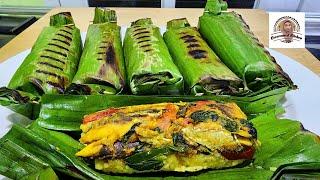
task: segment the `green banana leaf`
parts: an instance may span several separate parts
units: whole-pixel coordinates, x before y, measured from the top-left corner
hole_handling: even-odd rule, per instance
[[[270,55],[270,54],[253,34],[250,30],[248,25],[245,22],[240,15],[234,12],[227,12],[217,11],[215,7],[220,5],[218,0],[208,0],[206,6],[204,14],[199,18],[199,22],[198,24],[200,33],[214,51],[221,59],[238,77],[242,78],[245,83],[245,86],[254,92],[262,92],[281,87],[287,87],[290,89],[295,89],[296,87],[290,78],[276,62],[274,57]]]
[[[32,155],[37,157],[40,162],[48,164],[53,169],[57,172],[76,178],[81,179],[85,179],[89,177],[93,178],[97,176],[95,172],[87,166],[83,159],[78,158],[74,155],[79,149],[83,148],[83,145],[69,136],[65,134],[58,132],[47,130],[40,127],[34,122],[29,128],[26,128],[16,124],[12,126],[11,130],[0,140],[1,143],[5,142],[10,141],[14,143],[19,149],[22,149],[21,153],[27,152]],[[20,175],[20,169],[18,168],[16,169],[12,169],[11,172]],[[14,152],[7,158],[15,158],[15,156],[19,155],[18,152]],[[25,162],[21,161],[18,165],[23,166]],[[2,175],[6,169],[0,169]],[[4,166],[4,162],[0,161],[1,165]]]
[[[169,52],[161,35],[159,28],[152,24],[150,17],[145,19],[140,19],[132,23],[130,27],[127,29],[124,41],[124,51],[127,74],[127,83],[130,87],[132,93],[135,94],[183,94],[183,78],[175,64],[174,64]]]
[[[40,126],[49,129],[64,131],[80,131],[80,126],[84,115],[88,114],[111,107],[118,107],[130,105],[146,104],[155,103],[168,102],[191,101],[207,100],[228,101],[235,101],[241,109],[247,114],[251,116],[268,111],[269,110],[276,107],[280,99],[283,98],[286,88],[282,88],[252,97],[243,97],[221,96],[144,96],[122,95],[67,95],[44,95],[42,98],[42,102],[40,110],[38,122]]]
[[[10,140],[7,139],[3,141],[0,141],[0,157],[1,155],[0,164],[0,173],[12,179],[35,179],[33,180],[40,179],[44,179],[53,180],[58,178],[50,166],[42,161],[34,155],[25,150]]]
[[[65,89],[71,82],[76,71],[81,52],[82,47],[80,33],[79,29],[75,27],[70,12],[63,12],[50,17],[50,26],[43,29],[32,48],[30,52],[13,76],[8,85],[8,88],[19,90],[31,93],[35,95],[64,93]]]
[[[95,14],[93,24],[90,24],[87,33],[84,47],[77,72],[73,79],[72,84],[67,90],[69,94],[115,94],[120,92],[124,89],[125,83],[125,71],[123,54],[120,33],[120,28],[117,24],[117,18],[114,10],[95,8]]]
[[[275,109],[253,119],[252,122],[257,130],[258,134],[258,138],[261,143],[261,147],[256,151],[255,158],[248,166],[219,170],[209,170],[196,173],[174,173],[166,172],[147,174],[137,174],[133,176],[125,176],[117,174],[110,175],[102,174],[93,170],[84,160],[77,158],[74,154],[84,146],[70,137],[62,133],[44,129],[34,124],[27,129],[15,124],[6,136],[0,140],[2,142],[10,140],[24,150],[50,165],[55,171],[59,171],[78,178],[84,178],[89,177],[93,179],[139,179],[143,178],[154,179],[183,179],[187,178],[194,179],[254,179],[266,179],[275,178],[281,171],[286,176],[295,177],[294,172],[298,172],[300,177],[303,171],[304,177],[316,177],[319,168],[320,158],[320,140],[318,136],[303,129],[301,124],[297,121],[282,119],[278,119],[276,116],[284,110]],[[18,169],[13,169],[14,172],[19,173]],[[4,162],[0,161],[0,165],[4,166]],[[287,171],[291,168],[295,171]],[[0,168],[0,173],[4,173]],[[309,174],[307,170],[311,170]]]
[[[39,102],[40,98],[30,93],[20,91],[6,88],[7,87],[1,87],[0,90],[0,105],[5,107],[15,112],[23,115],[29,118],[30,119],[34,119],[38,117],[40,105]]]
[[[218,57],[201,37],[199,32],[195,27],[191,27],[186,18],[176,19],[172,20],[167,23],[167,30],[164,35],[164,39],[175,62],[183,76],[185,81],[186,91],[192,94],[235,94],[242,90],[243,90],[242,80],[235,75],[231,70],[222,63]]]
[[[311,163],[306,162],[308,163],[294,163],[281,165],[273,175],[272,178],[273,180],[276,179],[319,179],[320,177],[320,163],[318,162],[309,162]]]

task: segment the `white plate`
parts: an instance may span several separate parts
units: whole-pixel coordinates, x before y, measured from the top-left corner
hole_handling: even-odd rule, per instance
[[[274,50],[269,49],[270,53],[276,58],[277,62],[281,65],[285,72],[287,72],[294,82],[299,88],[298,90],[287,92],[285,98],[282,102],[282,104],[285,108],[286,112],[283,117],[291,119],[299,120],[303,125],[307,129],[317,134],[320,134],[320,120],[318,120],[319,116],[320,92],[320,80],[319,76],[315,74],[305,67],[292,59]],[[0,86],[6,86],[17,69],[27,55],[30,51],[30,49],[18,54],[12,57],[0,64],[0,70],[1,74],[0,79]],[[0,138],[9,130],[12,123],[16,122],[21,120],[22,116],[9,110],[4,107],[0,106],[0,115],[1,119],[0,134]],[[85,38],[86,33],[84,32],[81,34],[83,42]],[[123,27],[121,33],[124,38],[125,27]],[[165,28],[161,28],[161,32],[164,32]]]

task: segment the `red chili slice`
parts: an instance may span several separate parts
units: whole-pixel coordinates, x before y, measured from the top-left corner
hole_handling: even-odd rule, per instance
[[[239,151],[232,151],[228,150],[224,151],[220,151],[220,154],[224,156],[226,159],[230,160],[247,159],[252,159],[255,151],[256,150],[252,147],[246,146],[245,145],[244,150],[237,152]]]
[[[112,108],[105,110],[101,111],[91,114],[85,116],[83,120],[83,124],[94,121],[98,120],[104,117],[110,116],[115,113],[119,111],[120,110],[113,108]]]

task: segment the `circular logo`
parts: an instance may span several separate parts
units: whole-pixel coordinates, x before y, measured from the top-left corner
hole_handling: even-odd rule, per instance
[[[286,43],[290,43],[294,41],[299,41],[302,39],[302,35],[300,32],[300,26],[297,20],[289,16],[285,16],[280,18],[279,18],[274,25],[273,29],[273,33],[271,35],[271,40],[276,41],[280,41]]]

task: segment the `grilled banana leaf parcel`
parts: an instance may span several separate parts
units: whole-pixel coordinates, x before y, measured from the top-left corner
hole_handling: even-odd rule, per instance
[[[249,89],[256,92],[259,91],[266,91],[281,87],[289,87],[289,89],[295,89],[296,87],[288,76],[276,62],[274,57],[270,55],[270,54],[253,34],[250,30],[248,25],[244,21],[240,15],[234,12],[217,11],[216,8],[220,2],[216,0],[208,0],[204,14],[199,19],[199,30],[202,36],[206,39],[208,43],[214,51],[229,68],[239,77],[243,79]]]
[[[183,76],[186,83],[187,90],[193,94],[236,94],[242,90],[242,80],[235,75],[227,66],[223,64],[214,52],[210,48],[207,44],[201,37],[196,27],[191,27],[186,18],[182,19],[176,19],[172,20],[167,23],[167,30],[164,35],[164,39],[174,60]]]
[[[145,19],[140,19],[132,23],[130,27],[127,29],[124,42],[124,53],[125,57],[128,83],[133,94],[178,94],[183,93],[183,78],[175,64],[174,64],[169,52],[161,35],[159,28],[154,25],[149,17]]]
[[[68,93],[77,94],[94,94],[98,93],[103,94],[115,94],[120,92],[124,89],[125,83],[124,79],[125,75],[124,62],[122,48],[120,33],[120,28],[117,24],[117,18],[114,10],[102,9],[96,8],[93,24],[89,25],[89,26],[83,51],[77,72],[73,80],[73,84],[68,89]]]
[[[163,103],[158,104],[140,105],[117,108],[111,108],[85,116],[81,126],[82,132],[80,142],[87,145],[75,155],[95,160],[95,168],[104,172],[121,173],[128,173],[152,171],[176,171],[180,172],[193,171],[197,171],[210,168],[216,169],[236,166],[248,160],[252,159],[257,145],[258,145],[256,130],[249,121],[247,121],[246,116],[235,103],[220,103],[213,101],[199,101],[195,102]]]
[[[71,82],[76,71],[82,48],[80,33],[79,29],[75,27],[71,14],[68,12],[64,12],[51,16],[50,22],[50,26],[43,29],[32,48],[31,51],[18,69],[9,83],[8,88],[28,92],[36,95],[47,94],[57,94],[64,93],[65,89]]]

